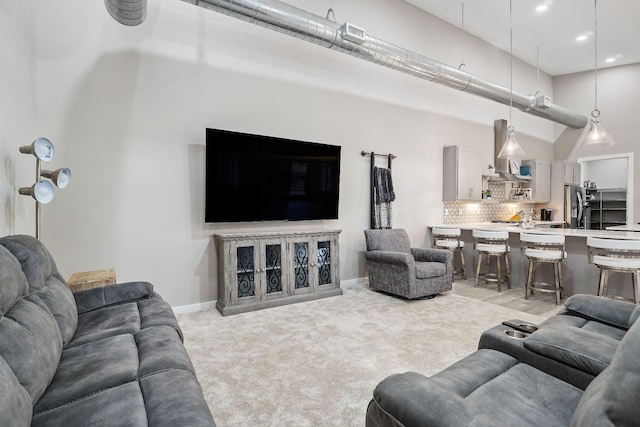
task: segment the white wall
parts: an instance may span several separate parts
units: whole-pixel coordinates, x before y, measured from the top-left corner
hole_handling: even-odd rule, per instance
[[[0,236],[17,233],[34,233],[35,203],[31,198],[17,195],[18,188],[31,186],[35,181],[35,157],[21,154],[17,149],[23,145],[28,145],[37,137],[35,116],[35,61],[34,18],[35,0],[0,2],[0,201],[3,212],[3,219],[0,223]]]
[[[578,151],[575,146],[582,132],[578,130],[556,129],[557,138],[554,149],[555,158],[575,160],[579,157],[589,157],[605,155],[609,156],[622,153],[637,152],[640,145],[637,128],[638,116],[640,109],[640,63],[598,70],[598,107],[601,112],[600,121],[616,142],[616,146],[606,149]],[[557,103],[567,108],[589,115],[594,106],[594,75],[593,71],[556,77],[553,79],[555,99]],[[634,206],[633,224],[640,222],[640,185],[635,185],[633,190]],[[635,155],[633,168],[636,174],[634,182],[638,180],[637,175],[640,170],[640,156]]]
[[[615,158],[603,160],[592,160],[582,161],[582,175],[584,179],[587,179],[595,182],[598,188],[626,188],[628,179],[628,159],[626,158]]]
[[[508,107],[403,74],[175,0],[150,1],[147,21],[138,27],[124,27],[109,17],[101,1],[53,0],[39,3],[36,13],[37,63],[37,131],[57,144],[56,167],[67,166],[73,170],[73,183],[43,210],[42,237],[66,277],[74,272],[115,266],[119,280],[149,280],[173,306],[216,300],[216,256],[211,237],[215,232],[243,230],[340,228],[342,280],[365,277],[363,229],[368,228],[368,160],[360,156],[360,150],[395,153],[394,180],[397,197],[394,207],[394,226],[406,228],[416,246],[425,245],[427,223],[441,222],[442,146],[456,143],[483,152],[482,164],[493,163],[493,120],[508,117]],[[339,221],[203,225],[203,174],[204,134],[206,126],[342,145],[343,152]],[[459,61],[459,31],[399,0],[333,1],[337,17],[365,27],[371,34],[452,65]],[[509,55],[470,36],[465,41],[467,70],[508,87]],[[551,77],[542,74],[539,83],[534,67],[514,61],[514,90],[530,94],[539,90],[553,97]],[[520,138],[552,142],[554,127],[550,122],[514,110],[514,123]],[[289,2],[324,17],[328,5],[307,0]]]

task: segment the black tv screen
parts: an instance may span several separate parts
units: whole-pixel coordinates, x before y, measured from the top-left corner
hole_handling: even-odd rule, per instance
[[[205,221],[209,223],[223,222],[338,219],[338,212],[341,146],[337,146],[214,129],[206,129],[205,204]]]

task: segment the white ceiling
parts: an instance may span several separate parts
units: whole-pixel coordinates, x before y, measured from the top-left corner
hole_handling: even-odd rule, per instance
[[[589,70],[593,70],[595,58],[594,45],[594,0],[512,0],[513,20],[513,52],[514,56],[553,76]],[[598,37],[598,68],[634,63],[640,62],[640,0],[602,0],[597,3]],[[509,52],[509,0],[406,0],[406,1],[459,28],[462,26],[462,5],[464,2],[464,31]],[[580,35],[588,35],[587,40],[580,42],[575,39]],[[539,5],[547,5],[547,11],[536,11]],[[604,62],[608,58],[615,58],[615,62]]]

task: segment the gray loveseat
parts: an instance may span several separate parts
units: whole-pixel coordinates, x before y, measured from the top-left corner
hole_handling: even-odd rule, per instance
[[[72,294],[65,282],[58,272],[53,258],[40,242],[28,236],[11,236],[0,239],[0,426],[41,426],[54,427],[93,426],[215,426],[214,421],[182,342],[182,333],[170,306],[155,293],[151,284],[144,282],[125,283],[97,288]]]
[[[583,389],[609,365],[623,337],[640,316],[640,306],[629,302],[582,294],[569,297],[560,313],[537,325],[537,330],[521,340],[508,338],[503,332],[505,327],[501,325],[484,332],[480,339],[479,348],[493,349],[511,355],[519,360]]]
[[[525,341],[545,329],[554,333],[564,328],[565,347],[581,340],[580,325],[583,332],[591,331],[605,338],[610,326],[620,330],[627,318],[630,323],[629,328],[620,335],[607,363],[584,390],[500,351],[484,348],[479,350],[430,378],[412,372],[392,375],[383,380],[375,389],[367,411],[366,425],[370,427],[397,426],[571,426],[579,427],[637,426],[640,419],[640,322],[636,321],[637,311],[613,314],[622,324],[617,326],[604,324],[602,317],[612,321],[610,310],[589,299],[575,298],[566,311],[532,334]],[[596,341],[589,341],[584,347],[575,347],[574,360],[585,360],[601,350],[605,353],[611,349],[607,341],[600,350]],[[585,318],[583,313],[578,314],[577,309],[589,312],[596,317]],[[587,354],[580,353],[580,348],[591,348]],[[562,353],[568,358],[571,353],[565,348]]]

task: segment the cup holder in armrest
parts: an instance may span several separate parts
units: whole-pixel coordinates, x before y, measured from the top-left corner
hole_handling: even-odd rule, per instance
[[[505,321],[501,323],[504,325],[510,327],[518,331],[525,333],[532,333],[538,330],[537,326],[529,323],[525,323],[524,321],[511,320],[509,321]]]
[[[520,340],[525,339],[528,335],[522,332],[515,330],[504,330],[503,333],[509,337],[514,339],[518,339]]]

